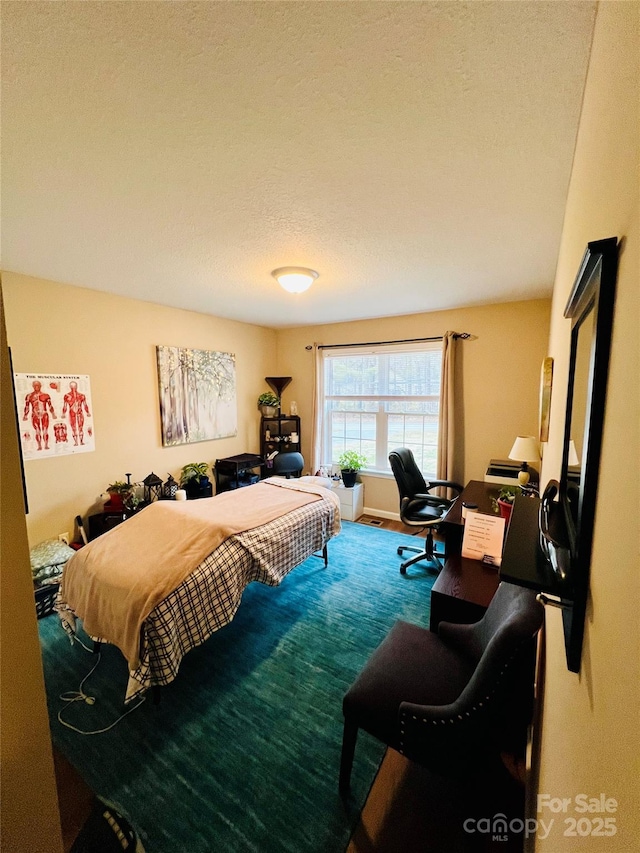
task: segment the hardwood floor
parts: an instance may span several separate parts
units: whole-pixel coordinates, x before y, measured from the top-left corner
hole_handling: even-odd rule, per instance
[[[440,777],[421,766],[411,762],[393,750],[388,749],[348,847],[346,853],[499,853],[523,853],[522,837],[512,832],[496,837],[487,832],[480,833],[476,828],[481,818],[492,820],[498,814],[505,816],[508,822],[523,815],[524,805],[524,788],[505,771],[479,780],[457,780]]]
[[[416,533],[416,528],[407,526],[399,520],[379,518],[379,517],[366,514],[357,519],[357,522],[362,524],[379,527],[396,532],[425,537],[426,535],[426,528],[421,530],[418,528],[419,533]],[[438,538],[436,534],[436,539]]]

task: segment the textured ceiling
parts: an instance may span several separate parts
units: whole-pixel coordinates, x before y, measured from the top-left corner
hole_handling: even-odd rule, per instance
[[[594,3],[492,2],[24,2],[2,3],[2,264],[5,269],[273,327],[392,315],[549,295],[553,280],[595,11]],[[321,274],[311,290],[301,295],[285,294],[269,274],[282,265],[309,265]]]

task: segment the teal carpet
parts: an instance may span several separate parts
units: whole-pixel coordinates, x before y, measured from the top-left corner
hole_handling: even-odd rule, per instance
[[[54,615],[39,621],[53,740],[96,793],[118,805],[136,826],[149,853],[339,853],[344,850],[383,755],[384,747],[364,733],[360,735],[353,775],[352,797],[345,805],[336,793],[342,730],[341,698],[370,654],[398,618],[428,626],[431,573],[416,567],[413,576],[400,577],[396,547],[411,537],[345,521],[342,533],[329,543],[329,567],[313,557],[291,572],[277,589],[251,583],[234,621],[184,658],[178,678],[162,692],[162,702],[155,707],[149,699],[108,733],[85,737],[59,725],[60,693],[76,690],[95,659],[78,645],[71,646]],[[125,662],[116,648],[105,647],[100,665],[84,689],[97,700],[92,706],[79,702],[65,709],[65,718],[83,730],[103,728],[120,715],[127,676]]]

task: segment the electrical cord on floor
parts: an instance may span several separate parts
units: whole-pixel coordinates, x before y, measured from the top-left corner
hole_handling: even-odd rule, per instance
[[[71,691],[63,693],[59,697],[66,705],[61,708],[57,715],[58,721],[64,726],[82,735],[94,735],[107,732],[113,728],[123,719],[142,705],[145,701],[146,697],[143,696],[138,703],[128,710],[107,727],[101,729],[90,731],[81,730],[63,719],[62,715],[65,708],[74,703],[79,702],[83,702],[92,707],[96,701],[95,697],[84,692],[84,685],[97,668],[101,660],[102,654],[98,653],[97,660],[91,669],[81,682],[78,691]],[[93,650],[89,649],[80,639],[76,637],[76,641],[80,643],[86,650],[93,654]]]
[[[76,642],[80,644],[85,650],[94,655],[94,649],[90,648],[86,645],[84,643],[77,635],[73,635],[69,637],[72,646]]]

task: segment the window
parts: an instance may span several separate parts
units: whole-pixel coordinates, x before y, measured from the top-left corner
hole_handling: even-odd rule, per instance
[[[324,354],[324,408],[322,421],[323,459],[335,465],[343,450],[355,450],[365,456],[368,470],[389,471],[388,454],[393,449],[402,445],[411,449],[421,470],[432,478],[436,476],[441,368],[441,344],[428,342],[419,344],[371,349],[326,350]]]

